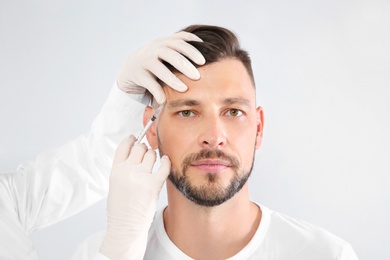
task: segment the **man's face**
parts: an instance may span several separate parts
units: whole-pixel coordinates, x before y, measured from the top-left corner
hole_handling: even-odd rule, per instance
[[[199,205],[208,206],[216,206],[228,200],[241,189],[248,179],[253,165],[254,153],[261,143],[263,118],[261,107],[256,109],[255,92],[253,84],[244,66],[239,60],[227,59],[222,61],[210,64],[199,68],[201,76],[200,80],[194,81],[180,74],[177,76],[190,88],[183,94],[168,87],[164,88],[167,100],[156,127],[156,133],[160,154],[169,156],[172,164],[169,178],[176,187],[186,197]]]

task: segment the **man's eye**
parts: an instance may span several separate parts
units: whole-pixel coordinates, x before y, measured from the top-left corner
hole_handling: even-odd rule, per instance
[[[181,111],[177,113],[182,117],[190,117],[195,115],[192,111],[188,110],[183,110],[185,111]]]
[[[229,109],[226,114],[227,116],[238,117],[236,116],[241,116],[243,113],[241,110],[237,109]]]

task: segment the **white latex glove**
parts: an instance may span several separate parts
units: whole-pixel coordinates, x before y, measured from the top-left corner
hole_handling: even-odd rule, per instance
[[[194,47],[185,41],[203,41],[194,34],[182,31],[167,37],[161,38],[153,41],[128,56],[119,73],[117,81],[118,87],[124,92],[136,94],[144,94],[146,89],[151,93],[159,104],[165,103],[165,96],[157,79],[158,78],[172,88],[178,91],[183,92],[187,90],[187,86],[174,75],[162,62],[166,61],[187,77],[191,79],[196,80],[200,78],[200,74],[197,69],[188,59],[199,65],[203,65],[205,62],[203,55]]]
[[[112,260],[123,259],[143,259],[146,248],[149,229],[153,220],[160,191],[170,171],[170,159],[166,156],[161,157],[161,166],[155,173],[151,173],[156,160],[156,153],[144,144],[134,144],[136,140],[135,136],[130,136],[123,141],[118,147],[114,160],[109,182],[109,188],[107,210],[107,228],[104,240],[100,250],[101,253]]]

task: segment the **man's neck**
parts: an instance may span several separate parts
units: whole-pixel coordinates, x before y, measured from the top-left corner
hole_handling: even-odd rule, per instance
[[[234,255],[244,248],[252,238],[256,231],[260,223],[261,217],[261,212],[258,206],[249,200],[248,189],[248,183],[232,198],[226,202],[216,207],[206,207],[197,205],[186,198],[168,181],[167,183],[168,197],[168,206],[163,213],[165,229],[171,241],[182,251],[189,256],[195,259],[225,259]]]

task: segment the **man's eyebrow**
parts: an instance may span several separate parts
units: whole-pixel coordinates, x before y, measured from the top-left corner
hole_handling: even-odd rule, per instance
[[[174,100],[167,103],[167,107],[173,109],[185,106],[190,107],[196,106],[200,105],[200,102],[196,100],[184,99],[180,99],[182,100]]]
[[[182,107],[192,107],[201,105],[201,102],[196,100],[190,99],[181,99],[179,100],[174,100],[167,103],[166,107],[171,108],[169,109],[174,109]],[[226,106],[227,105],[240,105],[248,107],[251,107],[250,102],[248,99],[241,97],[232,97],[234,98],[229,98],[223,99],[221,103]]]
[[[251,107],[250,102],[248,99],[241,97],[236,97],[234,98],[227,98],[222,101],[223,104],[226,105],[235,105],[237,104],[242,105],[247,107]]]

